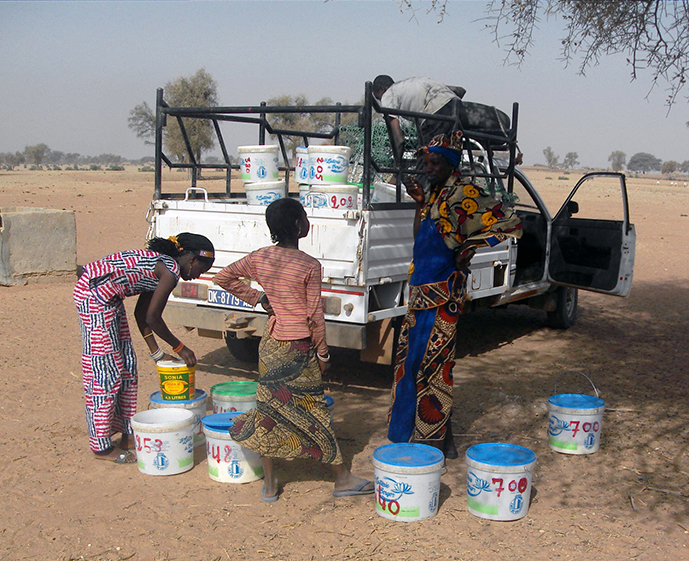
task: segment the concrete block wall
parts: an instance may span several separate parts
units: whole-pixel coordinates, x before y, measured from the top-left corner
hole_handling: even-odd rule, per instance
[[[76,279],[76,224],[74,211],[26,207],[1,207],[0,212],[0,286],[22,285],[32,282],[50,282]]]

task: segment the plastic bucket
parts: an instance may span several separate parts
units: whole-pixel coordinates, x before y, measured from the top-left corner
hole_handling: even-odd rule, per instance
[[[236,381],[217,384],[211,387],[211,396],[213,404],[213,413],[221,413],[252,410],[256,407],[256,395],[257,383],[248,381]]]
[[[311,208],[351,209],[356,209],[358,206],[359,194],[359,186],[354,184],[339,184],[317,185],[312,184],[310,188],[310,204]]]
[[[440,480],[444,459],[442,452],[433,447],[421,444],[404,443],[381,446],[374,451],[372,461],[374,466],[376,511],[382,517],[398,521],[409,522],[431,518],[437,514],[440,486]]]
[[[242,181],[246,183],[264,182],[278,179],[278,145],[257,145],[255,146],[242,146],[238,147],[238,153],[240,157],[240,172]]]
[[[284,179],[278,181],[274,181],[251,183],[244,184],[247,200],[247,204],[252,205],[266,206],[274,201],[285,197],[286,189]]]
[[[244,449],[237,443],[232,440],[228,432],[229,427],[234,423],[233,418],[241,412],[233,412],[206,416],[202,420],[203,430],[206,437],[206,443],[208,470],[210,478],[216,481],[226,483],[245,483],[255,481],[262,478],[264,474],[261,459],[256,453]]]
[[[296,182],[300,184],[307,184],[309,181],[309,162],[308,147],[297,147],[295,153],[295,162],[294,177]]]
[[[135,437],[138,468],[142,473],[152,475],[173,475],[188,471],[193,468],[194,462],[193,453],[194,447],[193,440],[194,414],[188,410],[177,408],[167,408],[163,409],[152,409],[135,414],[131,422]]]
[[[599,392],[591,380],[585,374],[575,371],[567,371],[555,383],[555,394],[548,399],[549,416],[548,421],[548,444],[551,449],[561,453],[581,455],[594,453],[599,449],[602,429],[602,419],[605,406],[604,400],[599,397]],[[575,373],[585,377],[593,388],[595,395],[581,394],[557,394],[557,384],[563,376],[569,373]]]
[[[171,402],[176,401],[185,401],[194,399],[195,395],[195,366],[189,368],[183,361],[177,360],[161,360],[156,363],[156,367],[159,375],[162,400]]]
[[[516,520],[525,516],[528,511],[531,492],[532,474],[536,459],[535,453],[528,449],[517,445],[498,443],[484,443],[470,447],[466,453],[467,475],[467,504],[469,512],[481,518],[504,521]]]
[[[179,408],[191,411],[194,415],[194,419],[193,434],[195,447],[203,445],[205,441],[201,419],[206,415],[207,395],[205,391],[196,388],[194,398],[189,400],[172,402],[163,400],[160,392],[151,393],[149,400],[149,409]]]
[[[345,146],[319,145],[317,146],[308,146],[309,184],[347,183],[349,166],[349,161],[352,151],[351,147]]]

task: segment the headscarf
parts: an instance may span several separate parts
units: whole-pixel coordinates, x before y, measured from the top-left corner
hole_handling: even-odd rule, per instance
[[[437,153],[445,157],[453,168],[457,167],[461,161],[462,153],[462,131],[455,131],[448,135],[442,134],[434,137],[427,145],[420,148],[415,154],[416,158],[426,153]]]

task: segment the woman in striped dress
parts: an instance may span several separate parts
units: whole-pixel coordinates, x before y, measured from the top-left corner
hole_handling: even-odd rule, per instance
[[[273,458],[310,458],[332,465],[335,476],[334,497],[374,493],[373,482],[355,476],[345,467],[325,403],[322,376],[329,364],[330,357],[325,336],[325,322],[321,299],[321,266],[317,260],[298,249],[298,240],[308,234],[310,225],[304,209],[296,199],[285,198],[273,202],[266,208],[266,220],[275,246],[259,249],[225,268],[213,278],[214,282],[254,307],[260,302],[269,314],[269,320],[259,346],[259,375],[256,409],[235,417],[230,432],[232,439],[261,456],[266,480],[260,494],[265,502],[276,502],[279,492],[278,481],[273,472]],[[244,279],[254,279],[260,284],[264,293],[245,284]]]
[[[90,448],[98,458],[121,463],[132,463],[136,461],[130,421],[136,412],[138,380],[136,359],[123,301],[126,296],[139,295],[134,314],[138,328],[148,346],[153,361],[173,358],[159,347],[154,335],[159,335],[188,366],[196,365],[195,353],[173,335],[161,317],[169,296],[180,278],[191,280],[208,271],[214,261],[214,245],[204,236],[186,233],[168,239],[156,238],[149,241],[146,249],[122,251],[86,265],[75,287],[73,295],[79,316],[83,346],[82,357],[83,382],[86,400],[85,406]],[[113,444],[111,438],[116,433],[123,434],[118,449]]]

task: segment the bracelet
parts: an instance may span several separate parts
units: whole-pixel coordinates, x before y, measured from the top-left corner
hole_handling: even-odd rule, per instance
[[[149,334],[143,336],[143,339],[147,339],[146,338],[154,336],[154,334],[155,333],[152,332],[148,333]]]
[[[179,353],[185,346],[180,340],[179,345],[172,349],[174,353]]]
[[[317,352],[316,351],[316,355],[319,360],[323,362],[329,362],[330,360],[330,356],[329,352],[324,356],[321,355]]]
[[[150,354],[151,358],[156,362],[163,358],[165,354],[163,350],[159,347],[158,348],[155,352],[151,353]]]

